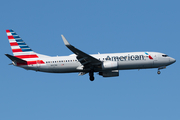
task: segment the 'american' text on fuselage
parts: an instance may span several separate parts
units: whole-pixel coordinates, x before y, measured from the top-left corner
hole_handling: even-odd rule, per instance
[[[111,56],[113,57],[108,56],[107,55],[106,60],[117,61],[125,61],[129,60],[127,61],[140,60],[144,60],[144,55],[128,55],[126,56]]]

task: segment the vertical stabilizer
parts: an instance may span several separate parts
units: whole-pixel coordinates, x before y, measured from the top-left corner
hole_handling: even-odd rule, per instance
[[[7,35],[12,51],[14,56],[20,59],[27,61],[29,63],[37,64],[36,63],[37,61],[41,64],[45,63],[41,60],[39,60],[39,56],[23,41],[14,31],[15,30],[9,29],[7,30],[6,31]]]

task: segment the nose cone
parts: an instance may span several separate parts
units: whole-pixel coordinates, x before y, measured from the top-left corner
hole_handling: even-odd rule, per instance
[[[170,58],[170,63],[172,64],[176,62],[177,61],[173,58]]]

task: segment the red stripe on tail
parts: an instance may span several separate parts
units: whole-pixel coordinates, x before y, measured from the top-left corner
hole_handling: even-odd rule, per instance
[[[19,56],[14,56],[19,58],[21,59],[30,58],[38,58],[38,56],[36,55],[17,55]]]
[[[8,33],[11,31],[7,30],[5,31]]]
[[[17,42],[13,42],[9,44],[12,46],[18,46],[18,43]]]
[[[13,54],[15,52],[22,52],[22,50],[20,49],[12,49]]]
[[[8,36],[8,39],[14,39],[14,37],[12,36]]]

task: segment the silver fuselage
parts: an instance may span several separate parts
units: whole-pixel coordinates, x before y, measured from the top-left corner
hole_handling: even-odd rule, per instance
[[[103,62],[110,61],[117,62],[118,67],[115,69],[118,70],[139,69],[156,68],[167,66],[175,62],[175,59],[171,57],[168,56],[164,57],[165,54],[157,52],[148,52],[150,56],[154,59],[150,59],[148,55],[144,54],[146,52],[133,52],[129,53],[122,53],[102,54],[92,54],[93,57]],[[84,67],[82,65],[77,59],[75,54],[69,56],[51,57],[46,56],[40,57],[40,60],[43,60],[45,64],[38,64],[26,65],[18,66],[28,70],[32,70],[45,72],[56,73],[61,73],[80,72],[87,72],[87,70],[82,68]],[[100,69],[98,69],[94,72],[106,71],[107,70]],[[114,69],[113,69],[111,70],[116,70]]]

